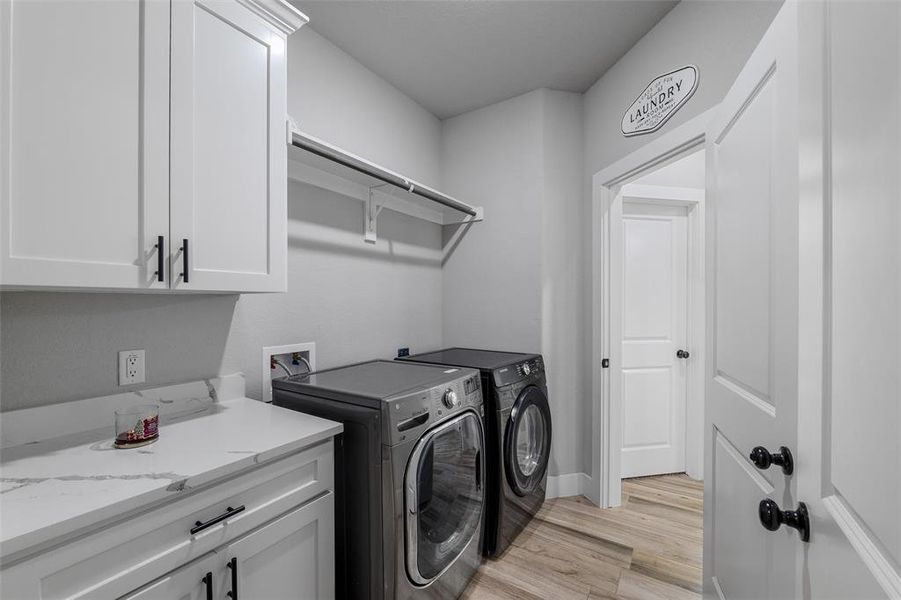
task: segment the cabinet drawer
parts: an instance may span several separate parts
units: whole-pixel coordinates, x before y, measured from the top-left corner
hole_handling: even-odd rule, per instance
[[[119,596],[249,532],[290,509],[333,489],[334,465],[333,442],[329,440],[280,460],[196,490],[183,490],[177,493],[181,498],[124,516],[77,539],[3,570],[0,590],[4,599],[37,598],[44,600],[71,598],[107,598]],[[230,508],[237,509],[243,506],[241,510],[193,534],[191,530],[200,522],[214,521]]]

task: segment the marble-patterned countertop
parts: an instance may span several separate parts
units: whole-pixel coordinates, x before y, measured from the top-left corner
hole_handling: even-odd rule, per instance
[[[241,397],[225,398],[216,391],[237,386],[221,384],[226,378],[190,384],[2,414],[5,447],[0,452],[0,560],[22,552],[162,500],[172,498],[191,489],[330,438],[343,430],[341,424]],[[154,444],[131,449],[115,449],[112,444],[113,431],[110,405],[126,406],[151,400],[161,404],[160,437]],[[71,420],[97,424],[109,421],[108,427],[72,432]],[[83,414],[68,420],[73,410],[104,411],[91,419]],[[28,439],[30,430],[33,439],[11,447],[6,442],[11,438]],[[51,423],[55,421],[61,424],[54,433]],[[243,377],[239,393],[243,397]]]

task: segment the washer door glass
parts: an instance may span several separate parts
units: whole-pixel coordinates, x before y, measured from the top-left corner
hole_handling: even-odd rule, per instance
[[[523,496],[532,491],[541,481],[546,470],[549,458],[551,437],[551,422],[548,401],[543,391],[536,386],[529,386],[521,392],[511,411],[505,434],[505,469],[509,484],[517,494]]]
[[[418,585],[426,585],[450,566],[480,529],[483,501],[483,443],[480,417],[472,412],[466,412],[426,433],[414,448],[409,461],[405,478],[406,498],[406,544],[407,570],[411,580]]]

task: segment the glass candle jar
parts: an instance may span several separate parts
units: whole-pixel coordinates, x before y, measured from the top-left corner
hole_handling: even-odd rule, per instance
[[[159,436],[159,406],[155,404],[148,404],[115,411],[115,426],[116,436],[114,444],[116,448],[130,448],[153,443]]]

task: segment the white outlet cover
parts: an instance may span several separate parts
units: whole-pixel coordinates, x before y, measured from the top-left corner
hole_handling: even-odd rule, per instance
[[[132,350],[120,351],[118,355],[119,373],[119,386],[139,384],[145,382],[145,350],[141,349],[139,350]]]

